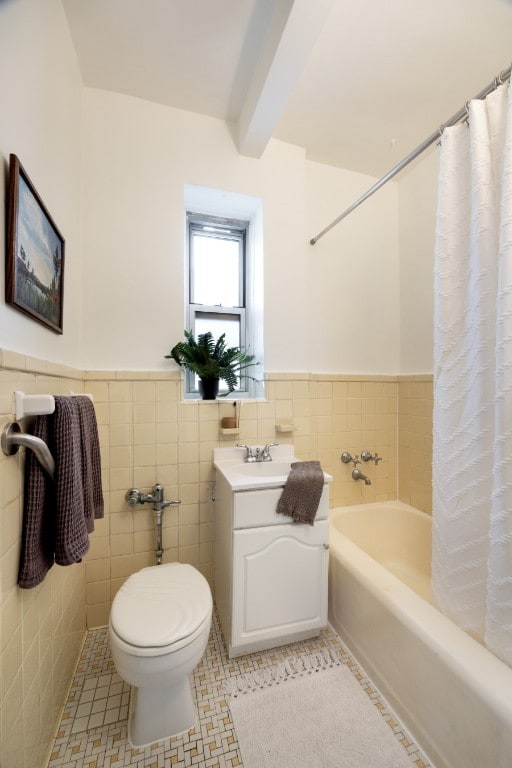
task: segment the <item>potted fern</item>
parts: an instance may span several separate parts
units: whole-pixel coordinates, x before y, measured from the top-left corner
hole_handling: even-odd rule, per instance
[[[248,353],[238,347],[228,347],[223,333],[215,342],[211,332],[199,334],[196,341],[191,331],[184,330],[185,341],[178,342],[165,357],[173,360],[180,366],[189,370],[199,377],[199,391],[202,399],[216,399],[218,392],[220,379],[225,381],[229,390],[221,396],[225,396],[234,391],[238,383],[239,378],[248,367],[259,364],[254,362],[254,355]]]

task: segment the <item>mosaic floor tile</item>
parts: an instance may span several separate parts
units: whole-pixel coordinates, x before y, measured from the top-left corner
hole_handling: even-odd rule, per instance
[[[203,768],[243,768],[237,741],[224,688],[228,678],[263,670],[291,657],[328,650],[337,654],[341,662],[347,664],[358,681],[404,747],[413,768],[431,768],[430,764],[382,698],[378,691],[349,654],[334,631],[329,626],[317,638],[233,659],[227,659],[217,616],[214,612],[211,632],[206,652],[193,673],[193,686],[198,708],[198,723],[187,732],[140,749],[132,748],[127,739],[127,724],[130,688],[116,673],[109,649],[107,628],[91,629],[87,634],[52,750],[48,768],[187,768],[194,765]]]

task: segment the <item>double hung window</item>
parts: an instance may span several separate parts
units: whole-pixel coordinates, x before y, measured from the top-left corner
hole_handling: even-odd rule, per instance
[[[249,223],[245,221],[192,213],[187,213],[188,242],[188,327],[196,337],[210,330],[215,340],[224,333],[228,347],[248,348],[247,329],[247,297],[249,293],[247,282],[247,257],[246,253]],[[189,372],[186,379],[186,396],[191,397],[197,396],[198,390],[197,377]],[[235,394],[245,395],[250,394],[250,380],[242,376]],[[227,390],[224,382],[220,381],[220,392]]]

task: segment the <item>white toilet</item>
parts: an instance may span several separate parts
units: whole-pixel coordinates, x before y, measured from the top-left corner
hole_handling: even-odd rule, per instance
[[[207,646],[212,616],[212,597],[208,582],[198,570],[189,564],[172,563],[145,568],[129,577],[121,587],[113,600],[109,623],[110,646],[115,666],[120,677],[138,690],[132,692],[131,713],[128,736],[133,746],[143,746],[189,729],[196,722],[197,713],[188,676],[199,662]]]

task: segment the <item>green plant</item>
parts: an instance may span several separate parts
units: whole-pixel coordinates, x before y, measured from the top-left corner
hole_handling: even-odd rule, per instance
[[[178,342],[165,357],[173,359],[177,364],[193,372],[202,380],[223,379],[226,383],[229,391],[222,396],[234,391],[238,383],[239,378],[247,368],[258,363],[253,361],[255,356],[246,352],[238,347],[228,347],[223,333],[215,342],[211,332],[199,334],[196,341],[191,331],[184,331],[186,341]]]

